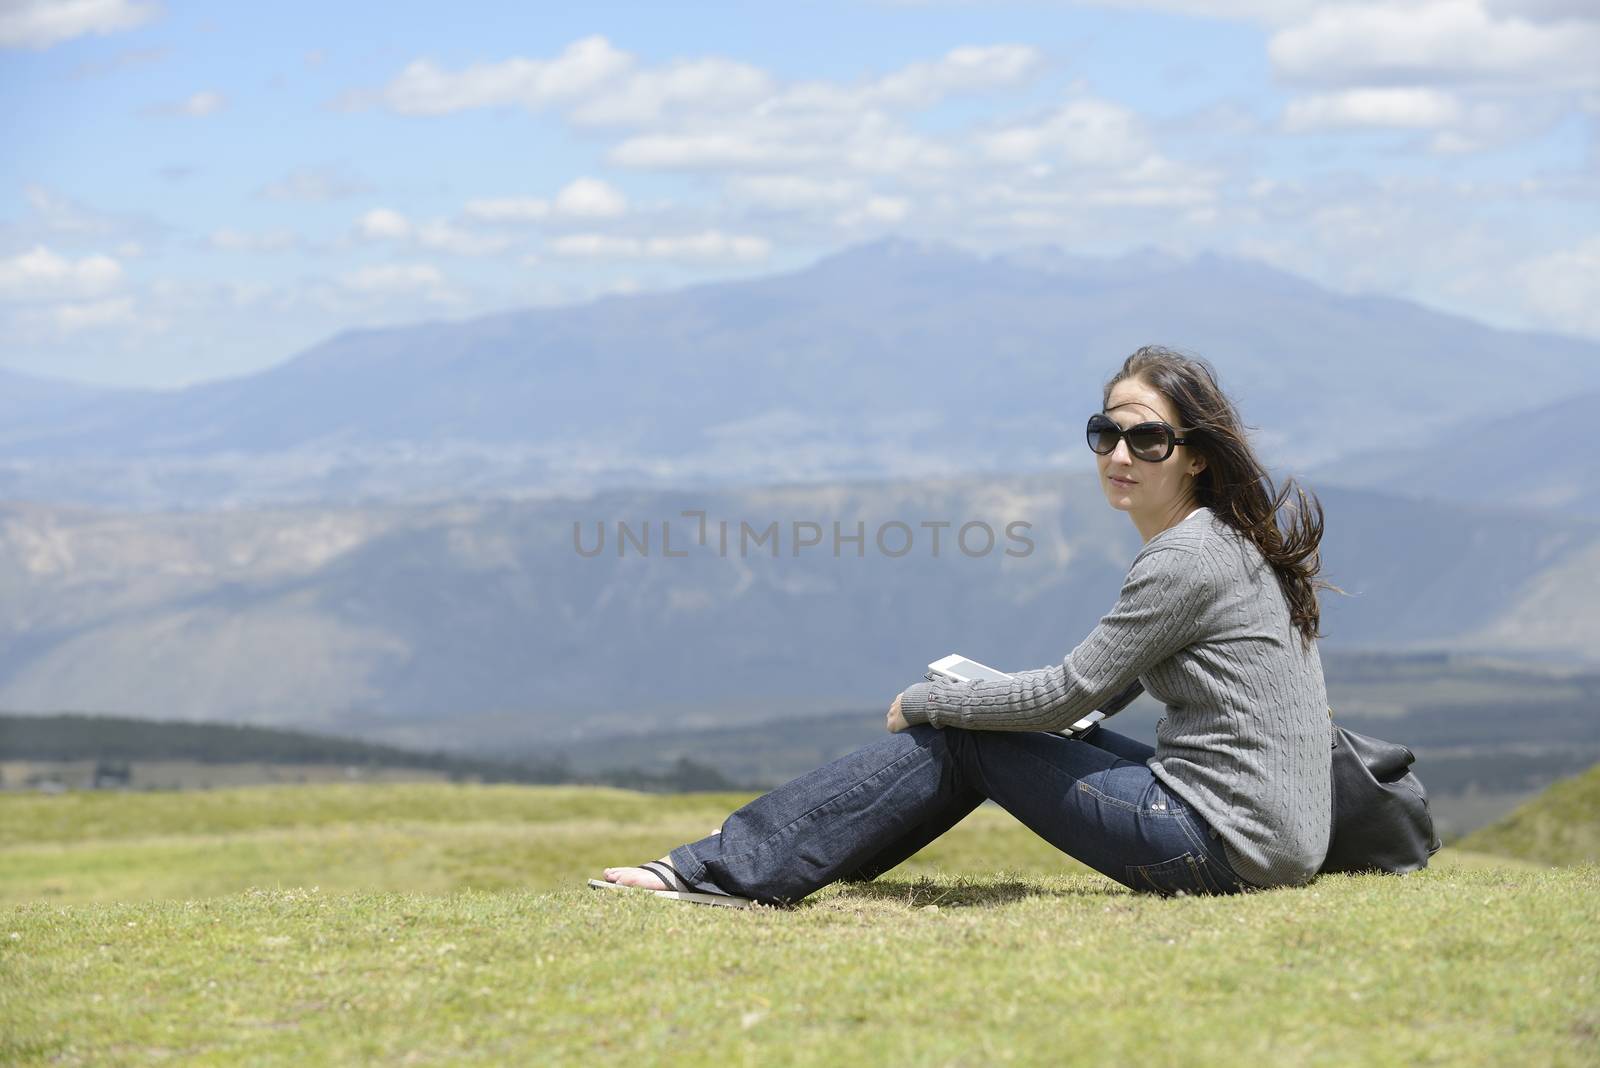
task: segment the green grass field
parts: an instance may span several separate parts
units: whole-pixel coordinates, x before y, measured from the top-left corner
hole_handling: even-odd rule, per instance
[[[1597,1064],[1600,1045],[1600,871],[1592,862],[1556,867],[1446,848],[1428,871],[1405,877],[1325,876],[1309,887],[1221,899],[1139,897],[1063,857],[990,806],[919,856],[872,884],[828,888],[794,909],[714,910],[583,886],[603,865],[642,861],[712,829],[743,795],[646,795],[594,788],[425,785],[275,786],[190,793],[0,795],[0,1063],[41,1065],[438,1063],[994,1064]]]

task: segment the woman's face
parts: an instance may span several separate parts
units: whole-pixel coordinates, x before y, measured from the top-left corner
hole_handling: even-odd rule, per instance
[[[1133,457],[1125,440],[1119,440],[1115,449],[1107,455],[1095,454],[1102,487],[1112,507],[1129,512],[1142,529],[1147,525],[1158,530],[1179,520],[1198,503],[1193,491],[1191,472],[1197,475],[1205,467],[1205,459],[1188,446],[1178,445],[1164,462],[1150,462]],[[1185,430],[1167,399],[1138,378],[1120,380],[1112,389],[1105,413],[1123,429],[1154,419],[1172,425],[1180,438]]]

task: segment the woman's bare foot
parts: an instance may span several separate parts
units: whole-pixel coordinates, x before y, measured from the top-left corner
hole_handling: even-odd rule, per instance
[[[627,886],[641,887],[653,890],[667,890],[667,886],[660,877],[645,869],[637,867],[611,867],[604,870],[604,878],[609,882]],[[669,862],[667,858],[661,858],[663,863]]]
[[[626,867],[610,867],[603,870],[606,881],[627,886],[641,887],[653,890],[665,890],[669,888],[658,876],[644,868]],[[658,863],[667,864],[670,868],[670,855],[659,859]],[[720,827],[711,831],[711,835],[720,834]]]

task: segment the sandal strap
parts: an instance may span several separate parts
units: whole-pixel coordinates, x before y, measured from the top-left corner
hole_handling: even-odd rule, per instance
[[[717,887],[708,888],[691,885],[666,861],[653,861],[638,865],[641,869],[649,871],[661,878],[671,891],[705,894],[724,897],[735,897],[728,892]]]
[[[648,871],[660,878],[669,890],[680,892],[696,892],[694,887],[690,886],[670,865],[661,861],[650,861],[638,866],[643,870]]]

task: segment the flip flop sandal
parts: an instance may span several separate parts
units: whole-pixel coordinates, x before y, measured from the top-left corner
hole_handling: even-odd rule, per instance
[[[590,888],[611,890],[645,891],[655,896],[700,904],[740,908],[750,908],[758,904],[753,900],[724,893],[709,893],[697,890],[684,881],[670,865],[663,861],[652,861],[638,866],[659,877],[668,889],[655,890],[594,879],[587,880]]]

